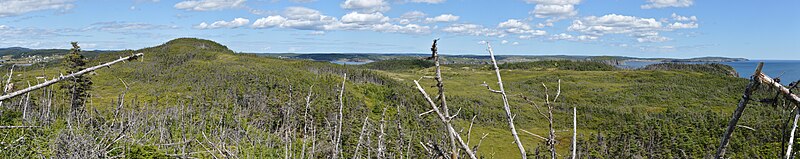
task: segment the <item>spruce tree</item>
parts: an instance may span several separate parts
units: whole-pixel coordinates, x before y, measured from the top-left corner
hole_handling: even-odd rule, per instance
[[[77,110],[81,110],[85,100],[88,95],[88,91],[91,87],[92,83],[89,77],[82,75],[77,75],[72,80],[64,81],[68,83],[65,86],[69,91],[71,95],[71,105],[73,111]],[[73,48],[70,51],[64,58],[64,63],[66,70],[66,74],[70,74],[82,70],[86,68],[86,61],[84,57],[81,53],[81,50],[77,42],[71,42]]]

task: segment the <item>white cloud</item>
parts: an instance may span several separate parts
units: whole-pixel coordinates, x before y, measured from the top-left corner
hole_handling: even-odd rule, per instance
[[[519,36],[519,38],[523,39],[527,39],[538,36],[542,36],[547,34],[547,32],[542,30],[534,30],[528,23],[520,21],[520,20],[513,19],[509,19],[508,21],[502,22],[498,24],[498,28],[501,29],[507,33],[512,34],[524,34]]]
[[[380,12],[384,12],[389,10],[390,8],[389,3],[384,1],[385,0],[347,0],[340,5],[340,6],[345,9],[356,10],[363,12],[369,13]]]
[[[446,2],[446,0],[409,0],[409,2],[418,3],[422,3],[437,4]]]
[[[444,14],[431,18],[426,18],[425,21],[429,23],[442,22],[452,22],[457,21],[460,17],[461,16],[457,16],[450,14]]]
[[[385,16],[379,12],[368,13],[352,12],[345,15],[340,20],[334,17],[324,15],[319,11],[307,8],[297,7],[288,7],[283,13],[283,15],[274,15],[258,19],[251,25],[254,28],[286,28],[304,30],[313,30],[312,35],[316,35],[323,34],[327,31],[346,30],[359,30],[380,32],[397,33],[420,34],[430,33],[432,27],[408,23],[399,25],[390,23],[391,18]]]
[[[445,32],[459,34],[478,36],[497,36],[499,37],[507,35],[501,31],[494,29],[486,28],[480,25],[472,24],[452,24],[442,29],[441,30]]]
[[[579,20],[574,20],[572,24],[568,28],[568,30],[581,32],[587,34],[599,36],[607,34],[620,34],[637,32],[650,31],[662,29],[662,23],[652,18],[643,18],[613,14],[610,14],[599,17],[593,16],[585,17]]]
[[[312,9],[303,7],[287,7],[284,11],[283,13],[287,18],[292,19],[319,19],[323,16],[321,12],[317,10]]]
[[[678,21],[697,21],[697,17],[696,16],[692,16],[686,17],[688,16],[682,16],[678,15],[675,13],[674,12],[671,16],[673,20]]]
[[[196,11],[205,11],[218,10],[244,7],[245,0],[189,0],[183,1],[178,3],[173,6],[178,9]]]
[[[684,23],[679,22],[675,22],[673,23],[668,25],[668,28],[671,29],[685,29],[698,28],[699,26],[698,24],[694,22]]]
[[[698,28],[698,24],[696,22],[697,18],[693,16],[687,17],[674,14],[672,16],[673,20],[678,21],[691,21],[689,22],[675,22],[671,23],[665,19],[658,21],[653,18],[642,18],[638,17],[613,14],[609,14],[600,17],[592,16],[582,18],[578,20],[574,20],[572,24],[568,28],[569,31],[576,31],[589,36],[598,37],[610,34],[626,34],[632,37],[635,37],[637,42],[663,42],[673,40],[670,38],[659,35],[661,32],[674,31],[678,29],[685,29]],[[566,36],[555,36],[550,38],[552,39],[561,40],[570,38]],[[661,23],[668,23],[666,26]]]
[[[560,40],[579,41],[587,41],[596,40],[600,37],[595,36],[585,35],[581,35],[575,36],[568,34],[564,33],[560,33],[560,34],[551,35],[549,39],[552,40]]]
[[[506,40],[502,40],[501,43],[502,44],[506,44],[510,42]]]
[[[75,5],[71,3],[75,0],[2,0],[0,3],[0,17],[14,16],[30,12],[45,10],[55,10],[66,11],[72,9]]]
[[[526,0],[527,3],[535,3],[536,5],[533,11],[529,12],[538,18],[549,18],[547,17],[556,18],[560,18],[571,17],[577,15],[578,11],[575,9],[575,5],[580,4],[582,0]]]
[[[251,27],[256,28],[270,28],[274,27],[285,28],[289,28],[303,30],[325,30],[326,25],[330,25],[338,22],[338,20],[334,17],[324,15],[320,12],[316,10],[302,7],[288,7],[283,11],[283,15],[275,15],[262,18],[255,20],[251,26]]]
[[[650,3],[648,4],[642,5],[641,8],[644,9],[664,8],[669,7],[688,7],[692,5],[693,5],[693,0],[648,0],[646,1]]]
[[[401,15],[400,18],[407,19],[420,19],[426,16],[426,14],[422,12],[418,11],[409,11],[411,12],[407,12]]]
[[[208,29],[227,28],[236,28],[247,25],[250,21],[249,19],[241,18],[235,18],[234,20],[230,21],[218,21],[214,22],[210,25],[204,22],[200,24],[195,26],[195,28],[200,29]]]
[[[575,9],[574,5],[536,5],[534,11],[531,13],[533,13],[535,17],[539,18],[556,17],[569,17],[577,15],[577,11]]]
[[[518,45],[520,43],[518,42],[513,42],[512,45]]]
[[[382,14],[382,13],[378,12],[366,14],[362,13],[354,12],[352,12],[345,15],[341,18],[341,22],[347,23],[366,24],[376,24],[385,22],[389,20],[390,19]]]
[[[413,22],[419,22],[426,16],[428,16],[424,13],[419,11],[411,11],[403,14],[398,18],[394,20],[401,24],[409,24]]]
[[[384,24],[373,25],[369,28],[367,29],[380,32],[399,33],[421,34],[431,33],[430,32],[430,27],[428,26],[421,26],[416,24],[398,25],[387,23],[382,23]]]

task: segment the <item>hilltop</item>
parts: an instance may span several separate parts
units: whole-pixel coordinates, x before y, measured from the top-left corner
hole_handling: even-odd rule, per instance
[[[109,61],[138,52],[146,53],[143,58],[102,69],[89,76],[93,83],[88,102],[83,110],[73,116],[69,106],[69,92],[60,84],[32,92],[29,99],[18,97],[6,101],[0,111],[0,125],[37,125],[42,127],[30,131],[19,129],[0,131],[2,143],[15,143],[10,151],[0,151],[0,155],[10,157],[40,156],[59,158],[97,156],[187,157],[206,158],[220,157],[263,158],[309,155],[327,157],[333,154],[338,118],[342,118],[342,154],[345,158],[372,153],[383,145],[386,155],[424,158],[436,155],[436,151],[425,151],[429,148],[449,149],[449,141],[441,129],[442,125],[435,115],[419,115],[431,109],[410,81],[419,79],[430,95],[436,93],[433,80],[425,78],[434,75],[431,62],[414,58],[386,60],[360,66],[345,66],[322,61],[268,57],[252,54],[236,53],[224,45],[208,40],[192,38],[179,38],[154,47],[100,54],[89,59],[89,65]],[[602,62],[565,60],[503,64],[502,73],[518,128],[540,135],[546,135],[547,121],[539,116],[538,109],[521,97],[526,97],[540,104],[545,97],[544,83],[552,89],[558,80],[562,80],[563,93],[554,109],[559,154],[568,154],[571,132],[561,131],[571,127],[571,107],[578,109],[579,155],[600,158],[702,158],[715,148],[720,133],[747,82],[745,79],[701,71],[660,69],[652,70],[622,70]],[[446,64],[442,69],[451,112],[459,114],[453,121],[465,139],[471,139],[470,146],[480,145],[478,155],[487,158],[517,158],[499,97],[479,84],[496,82],[493,72],[486,64]],[[756,103],[746,111],[760,116],[743,116],[741,123],[759,131],[738,131],[728,150],[730,157],[767,156],[780,148],[780,129],[772,121],[790,113],[776,111],[766,103]],[[18,86],[35,83],[40,75],[48,79],[65,72],[57,60],[50,64],[16,69],[12,81]],[[541,139],[522,133],[522,141],[531,156],[543,155],[544,145]],[[347,73],[343,100],[339,100],[342,80]],[[772,97],[772,93],[755,94],[754,99]],[[340,101],[343,115],[339,117]]]

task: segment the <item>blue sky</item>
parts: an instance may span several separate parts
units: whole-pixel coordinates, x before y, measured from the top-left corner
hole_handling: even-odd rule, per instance
[[[800,1],[793,0],[769,1],[742,0],[728,1],[662,0],[112,0],[0,0],[0,47],[69,48],[69,41],[79,41],[84,49],[136,49],[158,45],[175,38],[184,37],[196,37],[217,41],[238,52],[303,53],[325,52],[366,53],[426,53],[433,38],[441,38],[440,52],[447,54],[485,54],[486,42],[490,42],[498,55],[611,55],[645,57],[673,57],[680,58],[710,56],[743,57],[753,59],[800,59],[800,9]]]

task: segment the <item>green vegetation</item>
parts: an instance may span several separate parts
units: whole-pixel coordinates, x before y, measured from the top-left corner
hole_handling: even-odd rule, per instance
[[[536,70],[546,70],[553,69],[564,70],[587,71],[608,71],[617,70],[614,66],[599,62],[589,61],[575,61],[561,60],[559,61],[540,61],[530,62],[508,63],[504,63],[497,66],[501,69],[513,69]]]
[[[412,81],[435,74],[428,61],[416,60],[398,60],[378,62],[361,66],[347,66],[304,60],[288,60],[249,54],[238,54],[215,42],[201,39],[180,38],[155,47],[102,54],[87,59],[87,66],[109,61],[138,52],[146,53],[140,60],[117,64],[88,75],[92,83],[85,106],[86,111],[73,116],[69,115],[71,97],[62,88],[66,83],[61,83],[30,93],[30,99],[21,96],[6,100],[0,108],[0,125],[34,125],[40,128],[0,130],[0,155],[9,158],[107,158],[117,156],[128,158],[171,158],[175,157],[214,158],[232,157],[243,158],[295,158],[306,157],[323,158],[332,154],[338,116],[338,96],[343,73],[348,74],[344,96],[344,118],[342,132],[342,156],[347,159],[357,155],[377,155],[377,148],[383,144],[387,157],[427,158],[437,153],[424,148],[449,150],[449,140],[440,121],[433,115],[418,115],[431,109],[412,86]],[[571,107],[578,109],[578,144],[580,157],[605,158],[703,158],[711,155],[718,145],[720,135],[748,80],[705,71],[667,70],[619,70],[603,63],[580,61],[543,61],[501,65],[503,78],[518,128],[543,136],[547,134],[547,122],[532,104],[522,99],[524,95],[541,106],[545,92],[542,83],[549,87],[552,95],[558,79],[562,79],[562,93],[554,110],[558,154],[563,158],[569,156],[572,122]],[[442,71],[450,110],[459,114],[453,123],[472,147],[481,144],[477,155],[487,158],[519,158],[518,153],[506,124],[501,98],[479,84],[495,82],[494,72],[484,65],[463,65],[447,64]],[[739,124],[755,129],[737,129],[729,146],[727,156],[733,158],[749,158],[779,156],[785,124],[791,113],[783,100],[773,103],[754,103],[748,107]],[[69,68],[58,64],[50,63],[16,69],[12,82],[19,86],[37,83],[37,77],[53,78]],[[521,132],[522,142],[531,156],[547,157],[543,140]],[[773,98],[775,93],[763,89],[754,95],[754,99]],[[421,84],[425,87],[434,86],[435,80],[422,78]],[[476,119],[470,137],[466,136],[473,115]],[[368,123],[362,137],[362,127],[365,117]],[[309,92],[311,101],[306,110],[306,98]],[[433,95],[436,89],[426,89]]]
[[[433,62],[427,60],[415,59],[395,59],[393,60],[388,60],[373,62],[361,65],[360,66],[367,69],[380,70],[410,70],[426,68],[434,66]]]
[[[715,63],[705,64],[693,64],[671,63],[660,63],[656,64],[652,64],[646,66],[640,69],[642,70],[656,70],[679,71],[685,71],[705,73],[723,76],[727,76],[738,77],[738,74],[733,67],[727,65]]]

